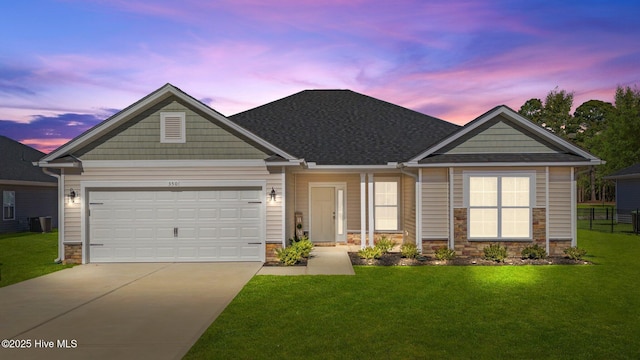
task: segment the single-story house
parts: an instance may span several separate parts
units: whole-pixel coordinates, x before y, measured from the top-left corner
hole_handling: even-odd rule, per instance
[[[46,175],[42,170],[33,166],[32,162],[37,161],[42,158],[45,154],[35,149],[9,138],[0,135],[0,160],[2,164],[0,168],[0,191],[2,198],[2,218],[0,222],[0,233],[7,233],[31,230],[49,230],[49,227],[57,227],[58,211],[58,189],[56,177]]]
[[[605,179],[614,180],[616,184],[616,191],[615,196],[618,221],[624,223],[631,223],[631,213],[640,209],[640,162],[631,166],[622,169],[610,175],[605,177]]]
[[[38,166],[61,170],[60,188],[65,197],[60,229],[60,257],[68,262],[250,261],[266,261],[274,257],[274,249],[285,246],[298,228],[316,243],[353,243],[371,247],[380,235],[405,243],[415,243],[426,255],[443,246],[454,249],[459,256],[478,256],[487,244],[501,242],[513,253],[536,242],[555,255],[576,243],[576,169],[600,164],[602,160],[536,125],[505,106],[495,107],[463,127],[349,90],[306,90],[227,118],[171,84],[167,84],[42,158]]]

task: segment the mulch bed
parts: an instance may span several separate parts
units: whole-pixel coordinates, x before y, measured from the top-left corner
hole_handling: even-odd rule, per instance
[[[308,259],[304,258],[301,258],[296,264],[292,265],[285,265],[279,261],[275,260],[276,261],[268,261],[263,264],[263,266],[307,266]]]
[[[352,265],[387,266],[417,266],[440,265],[488,266],[507,266],[530,265],[586,265],[592,263],[582,260],[574,260],[564,257],[551,257],[535,260],[531,259],[509,258],[505,259],[505,262],[498,262],[481,258],[471,257],[457,257],[452,260],[445,261],[427,257],[420,257],[415,259],[403,258],[400,253],[392,252],[385,254],[379,259],[364,259],[360,258],[357,252],[348,252]]]

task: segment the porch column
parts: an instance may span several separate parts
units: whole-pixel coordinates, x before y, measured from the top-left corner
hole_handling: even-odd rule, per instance
[[[454,201],[454,169],[451,167],[449,167],[448,183],[449,187],[449,249],[455,249],[455,234]]]
[[[368,173],[368,201],[369,223],[369,246],[374,247],[374,234],[375,230],[374,221],[375,223],[374,216],[374,178],[373,173]]]
[[[422,192],[422,168],[419,168],[418,173],[418,177],[416,181],[415,187],[416,199],[415,203],[416,209],[415,213],[416,219],[416,240],[415,238],[417,248],[419,249],[420,253],[422,253]]]
[[[576,193],[577,187],[575,175],[575,168],[571,166],[571,229],[572,235],[571,246],[577,246],[577,216],[576,212],[577,204],[576,200],[577,198]],[[548,219],[548,214],[547,217]]]
[[[366,205],[366,173],[360,173],[360,200],[361,209],[360,207],[361,217],[361,233],[360,237],[361,241],[361,248],[365,248],[366,246]]]
[[[549,233],[550,222],[549,209],[550,209],[549,202],[549,169],[548,165],[545,169],[545,249],[547,254],[550,254],[550,246]]]

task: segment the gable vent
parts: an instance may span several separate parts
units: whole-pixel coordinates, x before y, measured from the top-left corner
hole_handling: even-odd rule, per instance
[[[161,120],[161,143],[182,143],[186,142],[185,127],[185,113],[181,112],[163,112],[160,114]]]

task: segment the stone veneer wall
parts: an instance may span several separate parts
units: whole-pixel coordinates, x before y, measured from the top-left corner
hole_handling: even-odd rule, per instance
[[[509,257],[519,257],[523,248],[537,242],[538,246],[546,247],[546,209],[542,208],[532,208],[533,216],[533,241],[469,241],[467,238],[467,208],[454,208],[454,239],[456,255],[462,257],[479,256],[483,256],[483,248],[493,243],[498,243],[507,248]]]
[[[566,249],[571,247],[571,241],[570,239],[566,240],[558,240],[550,239],[549,246],[549,256],[565,256],[564,251]]]
[[[448,247],[448,239],[431,239],[427,240],[423,239],[422,242],[422,254],[425,255],[434,256],[437,249],[444,247]]]
[[[276,249],[278,249],[282,247],[282,243],[266,243],[266,254],[265,258],[266,262],[269,262],[278,261],[277,257],[276,256]]]
[[[82,244],[64,244],[64,257],[63,264],[82,264]]]
[[[376,232],[374,235],[374,242],[376,242],[380,237],[384,236],[394,241],[398,245],[404,244],[404,238],[403,233],[386,233]],[[360,237],[361,233],[347,233],[347,244],[360,245],[361,243],[361,239]]]

